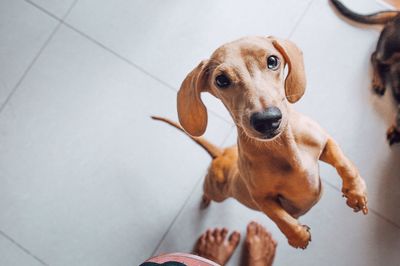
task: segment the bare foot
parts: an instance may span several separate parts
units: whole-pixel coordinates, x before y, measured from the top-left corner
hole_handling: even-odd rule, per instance
[[[247,227],[247,234],[245,242],[245,246],[247,265],[250,266],[271,266],[273,262],[275,254],[277,243],[272,237],[270,233],[261,225],[255,222],[250,222]]]
[[[199,238],[194,249],[194,253],[200,256],[211,260],[221,265],[225,265],[232,255],[238,244],[240,240],[240,232],[234,231],[227,240],[228,229],[224,228],[222,229],[216,228],[212,230],[209,229],[203,234]]]

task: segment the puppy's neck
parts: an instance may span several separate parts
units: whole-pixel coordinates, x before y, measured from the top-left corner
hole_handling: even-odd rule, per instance
[[[248,137],[245,132],[241,128],[237,127],[238,133],[238,141],[237,139],[239,154],[243,157],[253,161],[262,160],[268,160],[271,156],[275,157],[279,157],[283,159],[293,166],[297,166],[301,163],[300,158],[298,147],[296,143],[294,135],[292,131],[290,123],[289,122],[286,128],[279,136],[272,140],[266,141],[259,140],[252,138]]]

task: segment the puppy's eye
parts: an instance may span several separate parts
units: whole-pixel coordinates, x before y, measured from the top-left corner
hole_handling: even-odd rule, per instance
[[[231,82],[227,76],[223,74],[219,74],[221,75],[216,76],[215,80],[215,84],[220,88],[228,88],[226,87],[230,86]]]
[[[273,55],[267,58],[267,65],[269,69],[273,70],[277,70],[279,67],[280,61],[279,63],[279,58]]]

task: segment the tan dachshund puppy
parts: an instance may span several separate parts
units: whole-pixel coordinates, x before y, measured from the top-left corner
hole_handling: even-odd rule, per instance
[[[342,192],[347,199],[347,204],[357,212],[361,210],[366,215],[368,211],[367,206],[366,185],[355,166],[347,159],[333,139],[316,123],[309,118],[293,110],[290,104],[297,102],[305,92],[306,82],[302,53],[295,44],[287,40],[281,40],[271,37],[246,37],[222,46],[213,53],[210,59],[202,61],[184,80],[178,93],[177,104],[179,120],[184,130],[210,153],[213,159],[204,183],[204,194],[203,201],[207,204],[211,200],[220,202],[231,196],[251,209],[261,211],[274,221],[287,238],[290,245],[297,248],[306,248],[311,238],[308,226],[300,224],[297,218],[307,212],[320,198],[322,189],[320,181],[318,159],[334,166],[341,177],[343,182]],[[200,137],[206,131],[207,121],[207,110],[200,97],[201,92],[208,92],[221,100],[228,110],[236,125],[238,133],[237,146],[227,148],[222,150]],[[160,117],[152,117],[168,123],[179,128],[178,124]],[[284,70],[287,64],[288,68],[287,76]]]

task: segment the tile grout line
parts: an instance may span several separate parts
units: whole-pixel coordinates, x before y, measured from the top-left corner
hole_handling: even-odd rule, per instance
[[[290,39],[294,33],[297,29],[299,25],[307,13],[309,9],[314,1],[315,0],[310,0],[310,1],[299,18],[293,28],[289,34],[287,38]]]
[[[10,101],[13,96],[16,92],[23,81],[45,49],[58,31],[62,24],[62,20],[59,19],[47,12],[45,13],[60,22],[57,25],[50,34],[28,66],[25,70],[20,78],[9,94],[6,99],[0,107],[0,115]],[[0,230],[0,235],[2,236],[14,245],[32,258],[37,261],[42,265],[49,266],[47,263],[38,257],[22,245],[5,233],[4,231]],[[74,7],[78,0],[75,0],[71,5],[63,17],[63,19],[70,13],[73,7]],[[43,11],[40,7],[33,3],[27,0],[25,2]]]
[[[113,50],[87,34],[81,31],[72,25],[64,21],[62,23],[67,27],[72,30],[74,31],[83,37],[88,40],[112,54],[129,65],[132,66],[143,73],[167,87],[175,92],[177,91],[175,87],[157,77],[141,67],[129,59],[119,54]]]
[[[384,216],[378,212],[371,208],[368,208],[369,212],[370,212],[374,214],[378,217],[385,221],[386,222],[390,224],[398,229],[400,229],[400,226],[396,223],[388,218]],[[332,188],[340,193],[342,193],[336,186],[332,184],[328,181],[326,179],[322,179],[324,182],[326,184]]]
[[[37,4],[33,2],[31,1],[33,0],[25,0],[25,2],[29,4],[43,12],[51,17],[56,20],[60,22],[63,20],[59,18],[55,15],[51,13],[42,7]],[[66,16],[62,17],[65,18],[65,17]]]
[[[236,126],[237,125],[232,125],[230,129],[228,134],[226,136],[221,143],[221,147],[224,147],[227,141],[232,134],[234,134]]]
[[[10,242],[15,246],[31,257],[37,261],[41,264],[47,266],[49,266],[49,264],[48,264],[38,257],[32,253],[31,252],[16,241],[1,230],[0,231],[0,235],[6,239]]]
[[[192,198],[193,195],[195,190],[196,190],[200,183],[204,178],[205,177],[200,177],[195,183],[189,194],[189,195],[184,202],[182,206],[174,218],[171,222],[166,231],[161,238],[159,242],[151,254],[151,257],[156,256],[156,253],[159,248],[174,225]],[[225,144],[230,135],[233,134],[235,126],[232,126],[228,133],[225,137],[221,143],[221,148]]]

